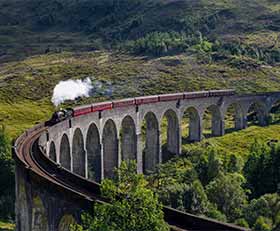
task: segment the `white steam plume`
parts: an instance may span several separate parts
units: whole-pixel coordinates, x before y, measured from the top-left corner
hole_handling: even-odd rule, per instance
[[[62,103],[66,100],[74,100],[79,97],[89,97],[93,88],[92,83],[90,78],[87,78],[83,80],[74,80],[60,81],[55,87],[53,91],[52,102],[55,106],[57,106]]]

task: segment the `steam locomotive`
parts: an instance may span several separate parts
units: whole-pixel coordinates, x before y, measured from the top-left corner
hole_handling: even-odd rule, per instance
[[[65,108],[67,109],[61,109],[53,113],[53,114],[50,120],[49,120],[45,122],[45,126],[51,126],[62,121],[67,119],[73,117],[74,113],[74,109],[70,108]]]
[[[77,107],[74,109],[70,108],[62,109],[54,113],[51,119],[46,122],[46,126],[51,126],[66,119],[83,115],[95,112],[99,112],[107,110],[110,110],[114,108],[118,108],[130,106],[137,106],[145,104],[149,104],[153,103],[171,101],[178,101],[188,99],[192,99],[210,97],[217,97],[230,96],[235,94],[235,90],[228,89],[230,90],[214,90],[210,91],[190,92],[170,94],[147,96],[126,99],[122,100],[118,100],[110,102],[105,102],[88,105]]]

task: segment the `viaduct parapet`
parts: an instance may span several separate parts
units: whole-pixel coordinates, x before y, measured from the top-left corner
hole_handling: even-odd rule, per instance
[[[102,203],[98,182],[107,177],[112,177],[114,168],[119,166],[122,160],[137,160],[137,172],[147,174],[154,171],[157,165],[167,158],[162,150],[162,137],[161,124],[165,123],[167,137],[166,146],[167,152],[176,155],[181,154],[183,128],[182,123],[184,116],[187,112],[189,118],[188,139],[192,142],[200,141],[203,137],[203,118],[207,111],[212,114],[211,131],[213,136],[223,136],[225,132],[225,118],[229,108],[233,108],[235,130],[246,129],[248,112],[254,111],[260,125],[265,126],[268,121],[269,114],[274,104],[280,100],[280,92],[244,95],[236,95],[229,91],[212,91],[210,92],[184,93],[136,98],[83,106],[74,109],[74,116],[57,123],[52,126],[38,125],[24,133],[15,143],[13,151],[16,162],[16,209],[17,231],[67,231],[70,223],[79,220],[81,211],[89,209],[93,202]],[[182,230],[232,230],[246,230],[238,227],[199,217],[165,208],[165,216],[168,223]]]
[[[83,114],[57,124],[49,128],[45,134],[40,140],[40,144],[50,158],[71,171],[84,177],[98,181],[106,177],[111,177],[113,173],[114,168],[119,166],[122,160],[132,159],[137,161],[138,173],[147,173],[153,171],[158,164],[162,162],[166,158],[162,152],[162,136],[161,125],[164,118],[167,118],[167,148],[168,152],[178,156],[181,152],[182,140],[182,121],[184,115],[187,111],[189,120],[188,136],[188,141],[200,141],[203,137],[203,118],[207,110],[212,116],[211,130],[213,136],[223,136],[225,133],[225,117],[229,108],[233,108],[235,127],[236,131],[247,128],[247,116],[250,108],[255,111],[260,125],[264,126],[267,124],[270,111],[272,107],[280,98],[280,93],[276,93],[267,93],[251,95],[241,95],[201,96],[197,98],[177,99],[171,95],[170,100],[164,99],[163,101],[147,103],[138,105],[126,105],[124,102],[130,102],[131,99],[117,101],[124,103],[119,107],[106,110]],[[75,109],[88,111],[89,105]]]

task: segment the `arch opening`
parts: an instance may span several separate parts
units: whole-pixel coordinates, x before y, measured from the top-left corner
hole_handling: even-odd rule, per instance
[[[234,103],[228,106],[225,116],[225,133],[230,133],[230,132],[243,129],[244,127],[243,115],[241,107],[238,103]]]
[[[265,109],[265,107],[262,103],[258,102],[253,102],[249,107],[247,111],[247,126],[257,125],[262,126],[264,126],[268,124],[268,114]]]
[[[35,196],[32,200],[32,230],[35,231],[48,231],[49,229],[47,214],[46,210],[42,201],[40,197],[39,196]]]
[[[119,166],[118,165],[118,140],[117,129],[115,124],[112,120],[108,120],[105,125],[103,129],[102,141],[103,145],[103,150],[104,156],[103,154],[104,164],[104,177],[108,178],[112,178],[114,173],[114,169]]]
[[[56,150],[54,142],[51,142],[50,147],[49,154],[49,158],[55,162],[57,161],[56,152]]]
[[[136,160],[137,158],[137,140],[136,129],[135,124],[133,120],[130,116],[126,116],[123,120],[122,122],[120,135],[121,141],[121,153],[122,159],[123,161],[130,160]]]
[[[77,223],[75,219],[72,215],[68,214],[65,214],[60,220],[58,226],[58,231],[68,231],[70,230],[70,226],[75,224]]]
[[[70,145],[69,140],[66,134],[65,133],[62,137],[61,141],[60,150],[60,162],[61,166],[69,170],[71,170],[71,160],[70,149]]]
[[[172,158],[175,155],[179,154],[179,139],[180,135],[178,118],[176,113],[172,110],[167,110],[169,111],[166,111],[162,119],[161,124],[161,135],[162,143],[161,141],[162,147],[162,162],[165,162]]]
[[[149,174],[155,171],[157,164],[159,164],[159,126],[158,121],[154,113],[150,112],[148,112],[145,116],[143,121],[142,124],[142,141],[144,145],[143,152],[143,170],[144,174]]]
[[[84,146],[83,136],[81,131],[78,127],[74,132],[72,148],[73,167],[73,172],[84,177],[85,175],[85,168],[86,162]]]
[[[86,143],[87,156],[88,162],[87,160],[88,166],[88,178],[95,181],[100,182],[101,180],[101,152],[100,135],[97,127],[95,124],[91,124],[88,130],[87,134]]]
[[[212,105],[208,107],[204,113],[203,120],[203,133],[204,137],[213,137],[220,136],[224,135],[224,121],[221,114],[220,109],[217,105]]]
[[[191,107],[184,111],[182,122],[182,143],[188,143],[200,141],[202,138],[201,124],[201,120],[198,112],[196,108],[192,107]]]

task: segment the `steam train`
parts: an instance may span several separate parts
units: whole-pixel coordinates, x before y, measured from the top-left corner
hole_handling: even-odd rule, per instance
[[[181,93],[167,94],[161,95],[147,96],[132,98],[122,100],[118,100],[110,102],[105,102],[88,105],[78,107],[74,109],[70,108],[62,109],[58,111],[53,114],[51,119],[45,123],[47,126],[51,126],[66,119],[83,115],[95,112],[99,112],[107,110],[110,110],[114,108],[119,108],[136,105],[137,106],[145,104],[158,103],[156,102],[178,101],[188,99],[204,98],[209,97],[217,97],[230,96],[236,94],[235,90],[228,89],[230,90],[214,90],[210,91],[190,92]]]
[[[67,119],[73,117],[74,113],[74,109],[70,108],[65,108],[67,109],[61,109],[58,111],[54,112],[50,120],[49,120],[45,122],[45,126],[51,126],[62,121]]]

